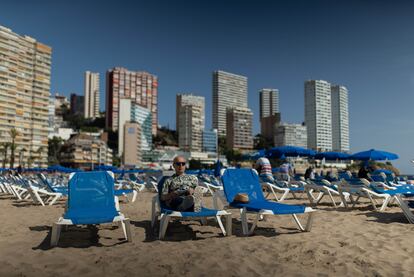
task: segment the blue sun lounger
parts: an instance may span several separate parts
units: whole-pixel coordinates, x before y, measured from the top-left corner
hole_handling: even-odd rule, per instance
[[[315,210],[309,207],[302,205],[293,205],[274,202],[266,200],[263,194],[258,175],[251,169],[227,169],[221,179],[223,183],[225,195],[230,207],[236,208],[240,209],[243,234],[246,235],[252,234],[257,224],[259,217],[263,215],[292,215],[300,230],[303,231],[310,231],[312,226],[313,216]],[[249,199],[249,203],[240,203],[232,201],[238,193],[244,193],[248,195]],[[305,227],[304,228],[297,217],[297,214],[302,214],[304,213],[310,213]],[[247,213],[256,213],[257,216],[249,231],[247,220]]]
[[[217,221],[222,232],[224,236],[230,236],[232,224],[231,213],[226,211],[222,210],[211,209],[203,207],[200,212],[184,212],[172,210],[165,206],[160,199],[163,186],[165,181],[169,177],[163,176],[158,184],[158,193],[153,197],[152,204],[152,217],[151,226],[153,227],[158,216],[160,217],[159,239],[163,239],[165,236],[169,221],[172,218],[200,218],[204,220],[208,217],[214,217]],[[222,216],[226,216],[226,228],[224,228],[221,218]]]
[[[95,171],[93,172],[84,172],[72,173],[69,180],[67,208],[63,216],[52,226],[51,246],[56,246],[59,240],[61,228],[62,225],[93,225],[116,222],[122,227],[125,237],[128,241],[132,240],[130,229],[130,220],[117,210],[115,205],[114,184],[113,174],[105,171]]]

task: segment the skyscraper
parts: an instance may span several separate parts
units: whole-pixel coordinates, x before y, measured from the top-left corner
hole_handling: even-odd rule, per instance
[[[99,73],[93,73],[89,71],[85,71],[84,94],[84,114],[85,118],[94,118],[99,117],[100,94],[99,87]]]
[[[202,133],[204,129],[205,125],[205,98],[201,96],[195,96],[191,94],[178,94],[176,97],[176,128],[178,132],[179,147],[183,150],[188,151],[202,151]]]
[[[144,72],[138,72],[130,71],[124,68],[116,67],[106,72],[106,127],[115,131],[122,126],[118,126],[118,116],[120,111],[119,106],[120,99],[131,99],[131,102],[150,110],[152,114],[152,134],[155,135],[157,131],[158,119],[157,101],[158,89],[158,78],[150,73]]]
[[[213,121],[213,128],[218,130],[218,135],[226,135],[226,124],[227,108],[239,107],[243,108],[247,108],[247,77],[242,76],[222,71],[214,71],[213,74]]]
[[[260,120],[265,117],[266,117],[279,113],[279,91],[276,89],[267,88],[263,88],[259,93],[260,93]]]
[[[346,87],[337,85],[331,85],[331,99],[332,121],[332,136],[333,150],[341,152],[350,152],[349,131],[349,123],[348,100],[348,91]]]
[[[137,123],[139,126],[139,146],[138,144],[140,160],[146,157],[151,150],[152,146],[152,113],[147,109],[137,104],[132,102],[131,99],[120,99],[119,106],[120,111],[118,115],[118,155],[121,156],[126,153],[128,149],[126,145],[124,145],[126,135],[124,125],[128,123]]]
[[[307,142],[308,148],[314,149],[320,151],[332,151],[332,121],[331,98],[331,84],[322,80],[309,80],[305,82],[305,122],[307,129]]]
[[[227,146],[232,149],[245,150],[249,150],[253,148],[252,125],[252,120],[253,114],[249,108],[234,107],[227,109],[226,123],[227,135],[226,137],[227,141]]]
[[[74,93],[71,93],[70,98],[70,113],[73,115],[79,115],[84,116],[85,106],[85,97],[81,95],[78,95]]]
[[[36,160],[35,164],[39,166],[46,166],[47,162],[49,105],[51,73],[51,60],[52,48],[39,42],[28,36],[22,36],[13,32],[10,29],[0,26],[0,130],[3,134],[0,138],[0,142],[10,142],[11,138],[7,134],[13,127],[18,131],[18,135],[15,140],[16,146],[15,156],[21,150],[22,160],[16,158],[13,166],[17,166],[21,162],[27,165],[28,157],[36,155]]]
[[[308,140],[308,147],[318,150],[325,151],[335,150],[333,151],[347,152],[350,150],[349,137],[349,123],[348,100],[348,91],[346,87],[337,85],[332,85],[328,82],[320,80],[311,80],[305,82],[305,123],[307,128]]]

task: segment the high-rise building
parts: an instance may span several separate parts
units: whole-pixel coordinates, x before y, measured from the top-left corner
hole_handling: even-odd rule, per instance
[[[275,132],[274,140],[274,144],[276,147],[288,145],[290,146],[307,147],[307,133],[306,126],[299,124],[292,124],[282,123],[277,126]]]
[[[202,151],[202,133],[204,129],[205,125],[205,98],[201,96],[195,96],[191,94],[178,94],[176,97],[176,127],[178,134],[178,140],[180,149],[187,151]]]
[[[140,134],[140,141],[139,139],[140,145],[140,153],[142,161],[147,161],[149,156],[151,156],[152,146],[152,114],[150,110],[139,105],[133,103],[131,106],[131,121],[139,124]]]
[[[21,151],[22,153],[19,159],[15,158],[14,166],[16,166],[21,162],[24,166],[30,157],[36,156],[35,166],[46,166],[47,162],[49,111],[49,106],[51,71],[51,60],[52,48],[39,42],[28,36],[22,36],[13,32],[10,29],[0,26],[0,130],[3,134],[0,138],[0,142],[10,142],[11,138],[7,134],[13,127],[18,131],[18,135],[15,140],[16,146],[16,155]]]
[[[253,148],[252,125],[252,120],[253,114],[249,108],[234,107],[227,109],[226,123],[227,135],[227,146],[232,149],[243,150],[249,150]]]
[[[260,122],[261,126],[261,134],[263,138],[264,138],[273,144],[275,133],[277,127],[280,123],[281,119],[281,114],[279,113],[275,113],[275,114],[261,118]]]
[[[218,140],[217,130],[216,129],[212,129],[210,130],[203,130],[203,152],[212,152],[216,153],[217,152]]]
[[[260,120],[265,117],[266,117],[279,113],[279,93],[278,89],[264,88],[259,92],[260,94]]]
[[[131,121],[131,108],[132,102],[131,104],[131,99],[120,99],[119,103],[117,104],[119,105],[118,122],[117,126],[119,126],[118,131],[118,156],[120,156],[121,157],[124,151],[124,129],[125,131],[124,124],[127,122]]]
[[[319,151],[332,151],[332,121],[331,98],[331,84],[322,80],[309,80],[305,82],[305,124],[307,128],[307,147]]]
[[[243,108],[247,108],[247,77],[242,76],[222,71],[214,71],[213,74],[213,121],[213,128],[218,130],[218,135],[226,135],[226,124],[227,108],[239,107]]]
[[[127,166],[135,167],[141,163],[141,146],[140,148],[141,142],[140,143],[141,134],[140,125],[135,122],[129,122],[129,121],[124,124],[124,147],[129,151],[124,151],[123,160],[123,164]]]
[[[349,137],[349,123],[348,100],[348,91],[346,87],[337,85],[332,85],[328,82],[320,80],[311,80],[305,82],[305,123],[307,127],[308,141],[308,147],[316,150],[325,151],[335,150],[333,151],[347,152],[350,150]]]
[[[99,117],[100,94],[99,87],[100,89],[99,82],[100,78],[99,77],[99,73],[95,73],[88,71],[85,72],[84,91],[84,114],[85,118],[95,118]]]
[[[331,85],[331,99],[332,121],[332,142],[334,151],[343,152],[350,152],[349,131],[349,123],[348,100],[348,91],[346,87],[337,85]]]
[[[118,127],[119,125],[118,134],[118,155],[121,156],[129,150],[125,144],[124,146],[125,136],[125,130],[124,126],[127,122],[136,123],[139,125],[139,134],[140,138],[139,139],[140,161],[142,157],[144,160],[152,148],[152,114],[149,110],[134,103],[129,99],[120,99],[119,105],[120,111],[118,115]]]
[[[53,98],[49,98],[48,113],[48,122],[49,132],[48,136],[53,133],[55,132],[55,104]]]
[[[73,115],[79,115],[83,116],[84,114],[85,109],[84,106],[84,96],[78,95],[74,93],[73,92],[70,96],[70,113]]]
[[[158,91],[158,78],[155,76],[146,72],[138,72],[130,71],[124,68],[116,67],[106,72],[106,127],[115,131],[118,130],[118,125],[119,121],[118,118],[120,110],[119,104],[121,99],[131,99],[132,103],[139,105],[150,110],[152,114],[152,134],[156,136],[158,121],[157,99]]]

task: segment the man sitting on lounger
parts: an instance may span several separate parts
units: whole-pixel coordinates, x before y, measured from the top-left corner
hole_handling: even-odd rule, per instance
[[[198,187],[198,180],[196,176],[192,175],[186,175],[185,172],[186,162],[185,158],[181,156],[176,156],[173,161],[173,166],[176,173],[165,181],[163,186],[161,196],[161,200],[165,203],[167,207],[173,210],[180,211],[191,211],[199,212],[201,209],[201,200],[203,192],[201,187]]]

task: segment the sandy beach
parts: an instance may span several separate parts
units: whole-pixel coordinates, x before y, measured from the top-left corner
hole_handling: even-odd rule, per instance
[[[145,192],[140,194],[135,203],[121,202],[121,211],[131,219],[133,239],[131,243],[124,242],[122,231],[114,225],[102,225],[96,228],[70,228],[62,233],[58,247],[50,248],[50,236],[51,226],[63,213],[64,201],[55,206],[34,206],[31,201],[18,202],[5,195],[0,195],[0,276],[165,276],[169,275],[192,276],[275,276],[281,274],[291,276],[314,276],[318,275],[353,276],[414,276],[414,225],[409,224],[398,206],[390,207],[384,212],[375,212],[366,202],[351,210],[335,209],[326,202],[322,202],[315,217],[313,228],[309,233],[299,232],[290,216],[275,216],[259,223],[254,235],[243,238],[237,210],[233,210],[233,235],[229,237],[222,237],[215,221],[210,220],[207,226],[202,226],[198,221],[178,222],[170,223],[165,241],[159,241],[150,226],[151,200],[154,193]],[[288,199],[287,203],[308,203],[307,199],[296,200]],[[211,205],[211,197],[205,197],[206,206]]]

